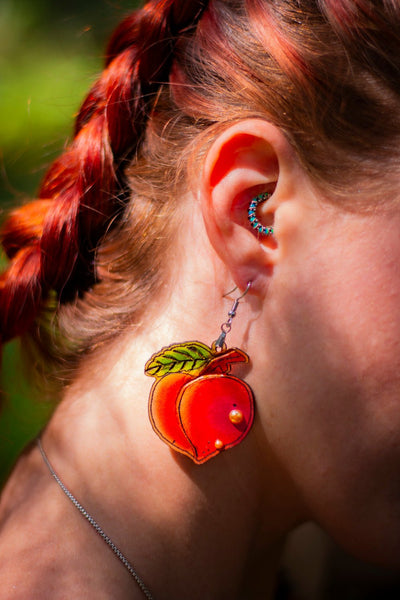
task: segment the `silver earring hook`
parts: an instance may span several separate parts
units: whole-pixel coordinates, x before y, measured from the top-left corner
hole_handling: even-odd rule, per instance
[[[236,316],[236,312],[240,301],[248,292],[253,282],[249,281],[245,290],[239,297],[235,299],[231,309],[228,313],[229,319],[221,325],[221,333],[219,337],[213,344],[213,348],[218,352],[223,351],[226,347],[225,340],[227,335],[231,330],[233,318]],[[226,297],[236,290],[238,286],[234,286],[236,287],[222,297]]]
[[[246,288],[242,294],[236,299],[236,301],[240,301],[248,292],[252,284],[252,283],[250,280],[247,284]],[[232,294],[232,293],[238,289],[238,286],[235,286],[233,289],[223,295],[223,297],[227,297]]]

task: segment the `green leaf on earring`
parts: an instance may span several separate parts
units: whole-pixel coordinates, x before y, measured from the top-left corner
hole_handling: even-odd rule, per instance
[[[159,352],[153,355],[145,365],[145,374],[153,377],[160,378],[171,373],[185,373],[197,376],[202,372],[215,356],[215,354],[210,347],[200,342],[193,341],[179,344],[174,344],[164,348]]]

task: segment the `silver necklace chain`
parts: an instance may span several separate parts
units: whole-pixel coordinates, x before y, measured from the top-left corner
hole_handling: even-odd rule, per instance
[[[149,600],[154,600],[154,599],[150,592],[131,564],[119,549],[90,514],[86,510],[78,501],[63,483],[54,470],[42,446],[40,438],[37,439],[37,444],[43,459],[51,474],[64,493],[94,529],[96,532],[105,542],[128,571],[138,585],[145,597]]]

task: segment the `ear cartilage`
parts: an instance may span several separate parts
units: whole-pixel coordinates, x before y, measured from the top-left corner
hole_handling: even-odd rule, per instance
[[[248,218],[253,229],[254,229],[263,235],[273,235],[273,227],[263,226],[257,218],[256,213],[257,208],[260,203],[266,201],[270,198],[272,194],[267,192],[263,192],[265,193],[260,194],[251,200],[248,211]]]

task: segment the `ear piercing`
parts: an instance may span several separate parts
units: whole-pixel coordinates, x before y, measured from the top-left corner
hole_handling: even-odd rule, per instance
[[[248,211],[248,218],[252,227],[262,235],[273,235],[273,227],[263,226],[257,218],[256,215],[256,211],[259,204],[269,199],[272,194],[267,192],[263,192],[265,193],[260,194],[251,200]]]

